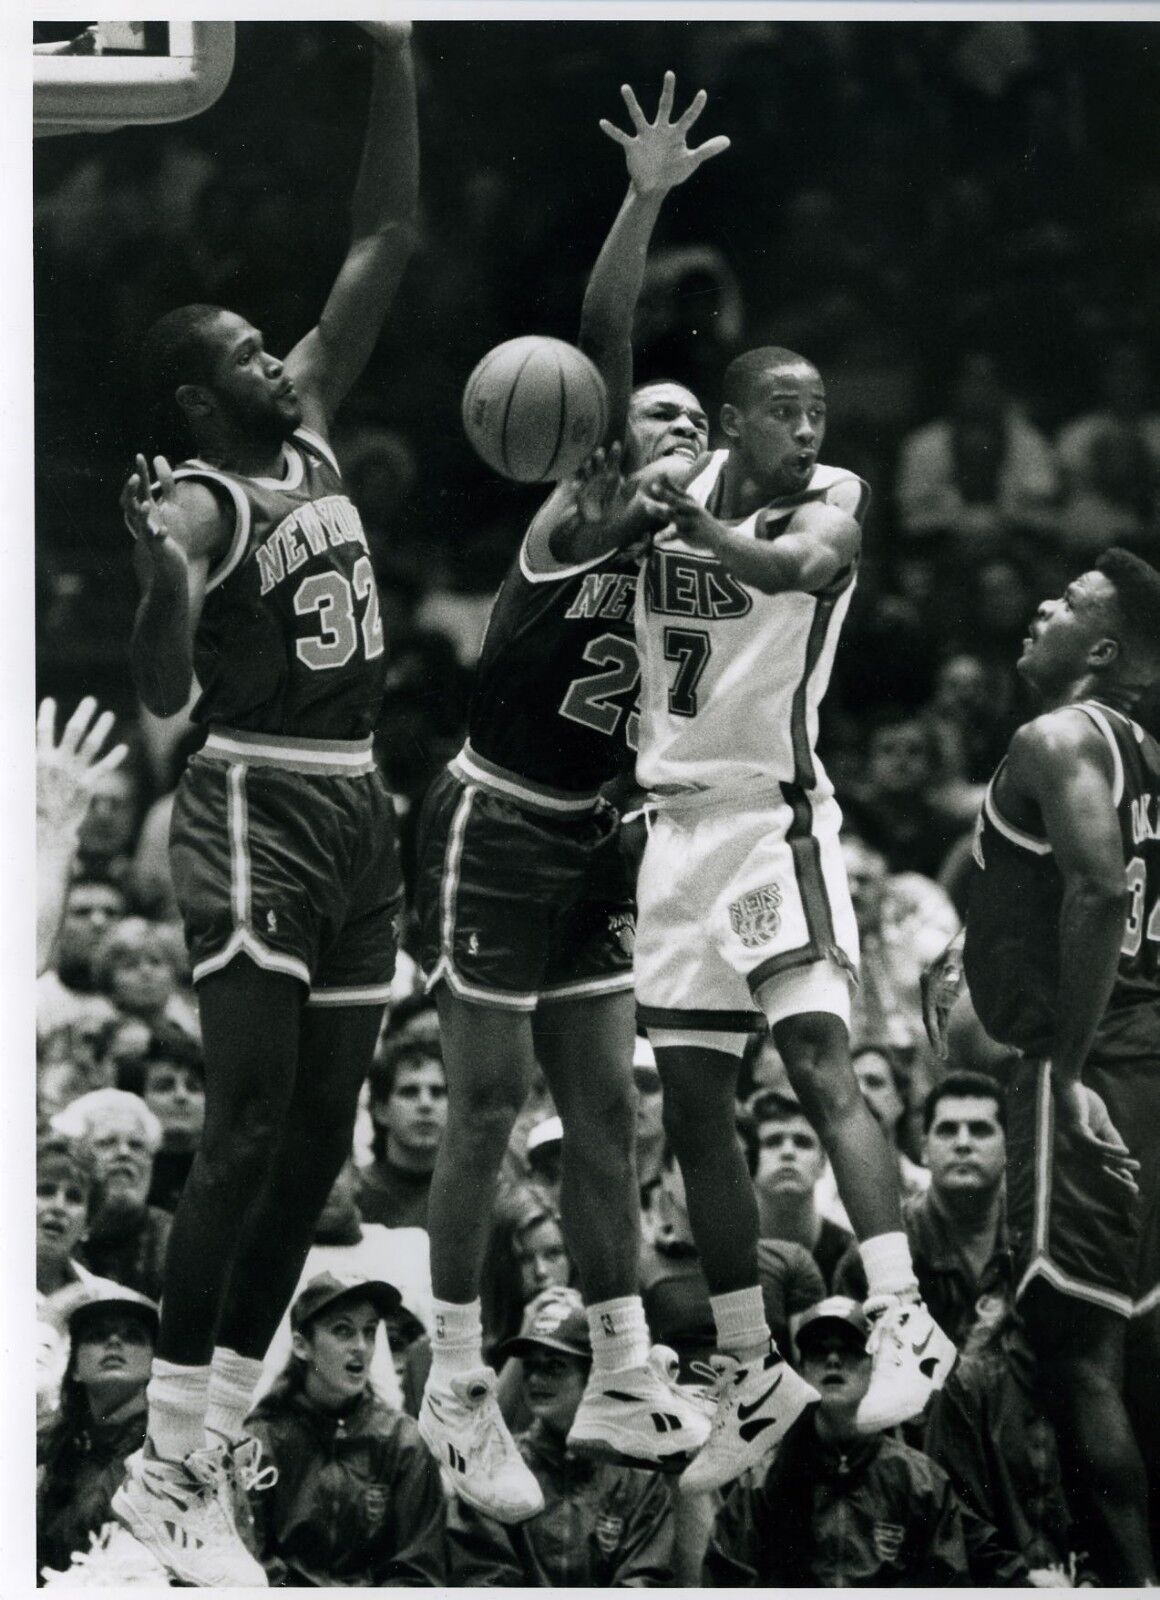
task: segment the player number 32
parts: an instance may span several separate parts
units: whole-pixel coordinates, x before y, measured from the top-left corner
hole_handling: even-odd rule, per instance
[[[365,659],[370,660],[383,654],[384,642],[377,590],[372,565],[365,554],[356,561],[350,578],[336,571],[313,574],[302,581],[294,596],[294,610],[299,617],[318,613],[321,633],[296,640],[296,654],[312,671],[327,671],[346,666],[358,648],[360,627]],[[356,600],[361,604],[361,618],[356,613]]]

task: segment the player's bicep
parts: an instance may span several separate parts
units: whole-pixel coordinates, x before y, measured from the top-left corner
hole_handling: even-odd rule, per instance
[[[785,566],[788,580],[786,586],[812,593],[825,588],[856,561],[860,550],[860,529],[854,518],[840,508],[823,503],[803,506],[793,514],[784,533],[778,537],[774,549]]]

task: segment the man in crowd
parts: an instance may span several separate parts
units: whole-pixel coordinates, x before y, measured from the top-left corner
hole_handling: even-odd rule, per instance
[[[1009,1281],[1010,1263],[1004,1220],[1003,1189],[1006,1154],[1004,1104],[996,1083],[979,1074],[951,1073],[929,1093],[923,1107],[923,1159],[931,1175],[930,1189],[905,1203],[904,1217],[919,1283],[932,1314],[957,1346],[961,1346],[973,1320],[979,1295],[1003,1291]],[[849,1252],[834,1276],[838,1293],[860,1295],[866,1281],[857,1252]]]
[[[959,1506],[945,1473],[922,1453],[881,1432],[867,1435],[859,1429],[855,1414],[870,1381],[869,1322],[855,1301],[837,1295],[821,1302],[801,1317],[796,1336],[804,1376],[819,1394],[819,1403],[797,1422],[759,1485],[743,1479],[733,1490],[718,1517],[704,1567],[704,1584],[714,1587],[818,1586],[943,1587],[968,1583],[967,1555]]]
[[[748,1108],[753,1121],[758,1151],[754,1184],[757,1192],[760,1238],[793,1241],[803,1245],[813,1257],[829,1289],[840,1260],[855,1242],[853,1234],[822,1214],[818,1207],[818,1186],[827,1162],[818,1136],[796,1102],[769,1089],[752,1096]]]
[[[428,1193],[447,1114],[447,1086],[438,1039],[405,1036],[385,1041],[371,1069],[369,1080],[369,1109],[373,1130],[372,1145],[373,1161],[358,1171],[357,1202],[364,1221],[389,1227],[426,1227]]]

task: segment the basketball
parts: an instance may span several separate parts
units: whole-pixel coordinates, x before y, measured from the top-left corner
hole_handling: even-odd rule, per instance
[[[554,481],[570,476],[603,440],[608,420],[608,402],[604,382],[592,361],[574,346],[549,336],[527,335],[504,342],[487,353],[471,373],[464,390],[462,412],[466,434],[481,458],[500,475],[522,482]]]

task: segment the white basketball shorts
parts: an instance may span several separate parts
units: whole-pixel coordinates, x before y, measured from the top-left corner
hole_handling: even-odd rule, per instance
[[[789,1015],[801,1009],[832,1010],[848,1019],[848,988],[842,1004],[839,985],[813,984],[806,1004],[778,1005],[778,979],[791,991],[801,991],[808,968],[828,968],[857,977],[858,935],[839,838],[841,813],[836,801],[784,784],[781,804],[776,798],[653,812],[637,886],[638,907],[634,965],[635,989],[643,1023],[652,1030],[708,1030],[724,1034],[751,1031],[762,1015],[753,995],[762,988],[773,1015]]]

